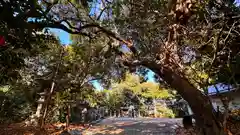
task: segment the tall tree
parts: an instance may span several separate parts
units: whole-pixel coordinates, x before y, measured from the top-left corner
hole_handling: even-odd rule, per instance
[[[25,62],[29,67],[24,69],[24,75],[31,78],[33,82],[29,82],[36,88],[35,94],[40,94],[44,101],[40,101],[36,114],[37,120],[43,115],[44,119],[45,119],[49,104],[52,99],[56,93],[67,93],[71,95],[65,100],[76,100],[73,98],[78,95],[82,95],[91,94],[91,89],[87,89],[91,81],[100,79],[104,80],[108,77],[110,73],[108,73],[110,66],[108,66],[112,61],[111,59],[103,60],[97,55],[105,51],[101,46],[95,46],[90,42],[84,42],[90,45],[83,46],[74,44],[64,47],[56,42],[48,44],[48,49],[40,53],[35,57],[31,57]]]
[[[199,89],[193,85],[186,74],[186,63],[190,63],[182,56],[189,56],[193,52],[193,58],[190,62],[201,59],[200,63],[206,61],[207,64],[201,68],[210,70],[214,66],[218,69],[222,69],[225,71],[229,64],[220,60],[223,58],[229,58],[227,54],[238,54],[239,48],[237,45],[238,37],[238,28],[233,26],[238,25],[238,19],[239,9],[234,5],[234,1],[225,1],[213,0],[207,1],[175,0],[167,1],[163,0],[159,1],[155,0],[141,0],[136,2],[131,0],[115,1],[103,1],[105,6],[97,17],[89,16],[89,5],[83,2],[81,3],[74,1],[60,1],[56,0],[52,1],[24,1],[22,6],[31,10],[18,11],[17,1],[1,1],[1,9],[8,9],[12,11],[5,15],[11,16],[10,21],[21,16],[29,26],[39,29],[48,27],[61,29],[72,34],[78,34],[86,37],[90,39],[97,36],[106,37],[110,39],[116,39],[119,43],[109,40],[110,56],[115,55],[121,55],[117,59],[123,61],[125,65],[131,69],[136,66],[145,66],[153,71],[172,88],[177,90],[181,95],[190,105],[196,117],[197,125],[202,129],[200,133],[207,134],[224,134],[221,121],[217,119],[209,98]],[[121,52],[115,47],[121,45],[124,43],[129,49]],[[107,13],[111,15],[107,18],[100,17]],[[209,76],[215,77],[217,73],[211,72]],[[217,67],[215,63],[220,63],[224,68]],[[193,51],[185,51],[188,46]],[[30,21],[26,21],[29,17],[35,18]],[[233,64],[236,58],[232,55]],[[132,42],[125,40],[131,38]],[[113,28],[114,32],[109,30]],[[130,49],[132,55],[129,55]],[[16,6],[8,6],[12,4]],[[205,66],[210,64],[210,67]]]

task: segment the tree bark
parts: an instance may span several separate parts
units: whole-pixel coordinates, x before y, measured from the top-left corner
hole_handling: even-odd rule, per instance
[[[173,88],[177,90],[180,95],[188,102],[195,116],[197,124],[200,129],[200,133],[204,135],[225,135],[222,125],[219,120],[217,120],[214,109],[213,110],[212,104],[210,100],[207,95],[205,95],[191,84],[184,75],[184,73],[182,70],[182,61],[178,53],[178,46],[181,40],[181,35],[180,31],[182,30],[182,26],[186,25],[189,19],[192,15],[196,1],[187,0],[172,0],[169,6],[169,19],[172,23],[169,27],[168,39],[162,47],[160,47],[159,58],[161,59],[160,64],[146,62],[148,63],[144,65],[149,68],[157,74],[168,84]]]
[[[57,67],[53,76],[53,80],[51,84],[51,88],[48,94],[45,104],[44,112],[40,122],[42,123],[40,124],[41,128],[44,126],[46,118],[49,105],[49,103],[51,100],[51,98],[53,94],[55,88],[56,82],[55,84],[55,79],[58,73],[59,68],[62,61],[62,58],[64,54],[64,48],[61,48],[60,53],[59,64],[58,62]]]
[[[224,135],[224,131],[222,126],[220,122],[216,117],[216,113],[213,108],[210,100],[207,95],[205,95],[199,90],[192,85],[186,78],[175,72],[171,69],[167,67],[164,67],[160,65],[155,63],[151,63],[148,61],[149,62],[142,63],[142,65],[150,69],[161,77],[168,84],[173,88],[177,90],[180,95],[188,102],[194,114],[197,123],[196,123],[201,130],[201,133],[205,135]]]
[[[70,111],[71,108],[69,103],[67,106],[67,110],[66,123],[66,128],[68,128],[70,124],[70,115],[71,111],[70,113],[71,109]]]

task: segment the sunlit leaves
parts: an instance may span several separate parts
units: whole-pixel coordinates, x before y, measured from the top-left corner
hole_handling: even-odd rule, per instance
[[[130,74],[128,73],[125,78],[124,80],[119,83],[113,85],[113,89],[117,89],[122,90],[126,89],[132,91],[134,94],[139,95],[146,98],[166,98],[171,97],[171,94],[169,94],[168,90],[164,89],[165,88],[160,88],[159,84],[152,82],[140,82],[140,77],[138,75]]]
[[[167,89],[161,88],[160,88],[159,84],[151,82],[145,82],[141,84],[143,90],[142,90],[143,92],[142,93],[143,97],[150,98],[160,99],[164,99],[167,98],[172,97],[172,96]]]

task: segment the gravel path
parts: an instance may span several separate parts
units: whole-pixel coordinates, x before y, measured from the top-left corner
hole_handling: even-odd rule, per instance
[[[181,120],[183,119],[177,119],[159,118],[109,118],[103,120],[99,123],[93,126],[84,132],[83,135],[175,135],[175,129],[181,125]]]

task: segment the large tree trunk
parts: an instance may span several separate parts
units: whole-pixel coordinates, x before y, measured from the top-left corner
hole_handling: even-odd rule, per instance
[[[198,126],[201,130],[200,134],[209,135],[224,135],[224,131],[220,123],[216,117],[215,112],[209,99],[207,95],[205,95],[191,84],[184,75],[182,60],[179,55],[179,43],[181,43],[181,36],[182,26],[187,25],[188,20],[192,15],[195,5],[197,1],[191,0],[172,0],[169,4],[169,19],[172,23],[169,27],[168,40],[160,47],[159,56],[160,59],[159,64],[153,63],[149,63],[145,66],[149,68],[159,75],[159,76],[173,88],[177,90],[180,95],[188,102],[193,112]]]
[[[211,102],[208,97],[208,96],[203,94],[201,91],[196,88],[185,78],[177,73],[166,67],[161,66],[155,63],[146,62],[141,65],[145,66],[149,68],[157,74],[173,88],[177,90],[180,95],[188,102],[194,114],[196,121],[197,126],[201,129],[201,133],[205,135],[224,135],[224,131],[220,123],[220,121],[218,121],[216,117],[216,113],[213,108]]]

